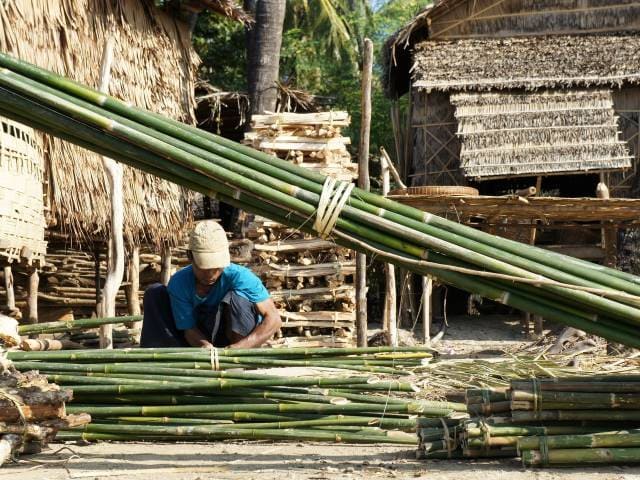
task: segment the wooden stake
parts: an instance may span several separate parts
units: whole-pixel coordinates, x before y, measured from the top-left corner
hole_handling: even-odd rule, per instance
[[[423,328],[423,343],[426,345],[430,345],[430,332],[432,320],[432,305],[433,279],[427,276],[422,276],[423,298],[422,312]]]
[[[129,259],[128,272],[128,285],[125,289],[127,299],[128,311],[128,315],[140,315],[141,311],[139,295],[140,281],[140,247],[137,246],[132,247]],[[142,322],[133,322],[127,326],[136,330],[135,338],[139,343],[139,338],[142,325]]]
[[[385,267],[386,279],[385,302],[385,315],[386,323],[385,327],[389,335],[390,346],[398,346],[397,321],[397,299],[396,294],[395,265],[386,262]],[[382,168],[382,192],[385,196],[389,193],[390,187],[390,173],[392,168],[385,150],[381,147],[382,156],[380,160]]]
[[[107,317],[116,316],[116,297],[123,279],[124,271],[124,251],[123,228],[124,207],[123,203],[123,166],[114,160],[107,157],[102,157],[103,165],[109,184],[111,207],[111,233],[109,241],[109,248],[110,254],[108,259],[107,272],[103,293],[103,301],[100,316]],[[109,36],[104,46],[102,59],[99,90],[108,94],[111,67],[113,60],[114,38]],[[112,325],[102,325],[100,329],[100,348],[113,349],[112,330]]]
[[[6,304],[8,309],[13,312],[16,308],[14,287],[14,283],[12,271],[12,267],[8,265],[3,268],[4,274],[4,278],[6,294]]]
[[[28,293],[28,324],[38,324],[38,299],[39,277],[37,269],[33,268],[29,276]]]
[[[359,167],[358,186],[366,191],[370,190],[369,167],[369,149],[371,114],[371,87],[373,56],[373,45],[370,39],[365,39],[361,91],[361,122],[359,152]],[[362,347],[367,346],[367,287],[366,272],[367,260],[366,255],[358,253],[356,257],[356,302],[357,346]]]
[[[171,266],[172,258],[171,247],[164,245],[161,255],[161,266],[160,278],[161,284],[168,285],[171,274]]]
[[[399,188],[403,189],[407,188],[402,180],[398,171],[395,167],[390,157],[385,148],[381,145],[380,150],[383,157],[387,164],[388,169],[393,176],[395,181]],[[386,195],[389,193],[388,192],[383,194]]]

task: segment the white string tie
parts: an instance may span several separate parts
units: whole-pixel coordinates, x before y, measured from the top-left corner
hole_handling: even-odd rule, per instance
[[[210,357],[211,369],[216,371],[220,370],[219,359],[219,354],[217,348],[214,347],[210,349]]]
[[[323,189],[321,193],[313,227],[322,239],[327,239],[334,227],[344,206],[348,200],[355,184],[339,181],[331,177],[327,177],[323,185]]]

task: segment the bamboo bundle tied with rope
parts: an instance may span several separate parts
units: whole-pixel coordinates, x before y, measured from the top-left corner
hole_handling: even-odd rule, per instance
[[[640,411],[638,397],[640,390],[640,376],[631,374],[621,375],[610,374],[512,380],[507,388],[474,388],[466,390],[466,403],[471,419],[441,419],[440,425],[433,421],[418,428],[419,454],[425,458],[521,457],[523,465],[536,467],[593,464],[627,464],[640,463]]]
[[[405,375],[404,370],[431,358],[431,350],[424,347],[369,347],[365,348],[216,349],[206,350],[186,348],[20,352],[12,351],[8,354],[17,369],[23,373],[37,369],[49,380],[74,393],[66,412],[74,414],[91,414],[91,425],[66,429],[58,435],[59,439],[154,441],[199,441],[229,439],[309,440],[327,442],[417,444],[416,429],[422,419],[448,417],[467,408],[463,403],[421,400],[416,398],[417,386],[397,375]],[[252,371],[267,367],[306,367],[292,374]]]
[[[9,117],[130,165],[244,209],[307,232],[325,235],[340,245],[357,250],[492,300],[634,347],[640,346],[637,327],[640,322],[640,279],[636,276],[488,234],[389,200],[361,189],[331,184],[321,175],[209,133],[134,107],[47,71],[5,55],[0,55],[0,113]],[[329,208],[325,215],[317,215],[321,197]]]

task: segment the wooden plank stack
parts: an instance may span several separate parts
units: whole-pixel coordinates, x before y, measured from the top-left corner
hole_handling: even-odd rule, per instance
[[[355,257],[352,251],[338,246],[334,242],[317,238],[256,215],[248,224],[245,234],[254,244],[252,259],[248,266],[261,278],[279,308],[283,322],[283,337],[276,340],[276,344],[332,347],[354,344],[355,312],[355,291],[354,287]],[[357,164],[352,162],[346,147],[350,138],[341,136],[341,128],[349,125],[350,119],[346,112],[324,112],[308,114],[253,115],[252,130],[245,135],[245,144],[340,180],[349,182],[357,177]]]
[[[350,138],[341,136],[341,128],[349,125],[350,118],[347,112],[320,112],[307,114],[283,113],[272,115],[253,115],[251,124],[253,130],[245,134],[245,143],[253,147],[313,170],[332,176],[339,180],[350,181],[357,176],[357,164],[351,161],[351,157],[346,147],[350,142]]]
[[[19,373],[7,359],[0,361],[0,466],[9,461],[18,453],[37,453],[50,441],[54,438],[59,429],[75,427],[89,423],[91,419],[89,415],[81,413],[73,415],[66,415],[65,402],[72,400],[72,390],[62,389],[57,385],[48,383],[47,378],[34,371]]]

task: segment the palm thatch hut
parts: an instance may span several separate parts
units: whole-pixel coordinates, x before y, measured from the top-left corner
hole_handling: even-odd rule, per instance
[[[195,122],[195,81],[199,59],[191,45],[191,30],[197,14],[206,8],[242,22],[252,21],[234,0],[63,0],[15,0],[0,3],[0,50],[90,86],[98,87],[102,50],[109,37],[115,44],[109,94],[136,105],[190,124]],[[48,226],[48,239],[86,248],[104,244],[110,233],[110,200],[108,182],[99,156],[63,141],[0,118],[3,133],[0,139],[0,151],[12,151],[15,158],[0,154],[0,265],[24,261],[28,253],[30,267],[42,266],[46,247],[44,231]],[[145,246],[154,251],[181,244],[191,218],[190,192],[171,183],[124,165],[124,237],[129,249]],[[4,269],[7,304],[11,304],[11,271]],[[29,185],[18,194],[12,193],[18,184]],[[11,176],[13,182],[4,182]]]
[[[385,65],[384,81],[387,94],[394,99],[410,93],[408,125],[404,139],[404,171],[412,185],[463,185],[491,179],[591,173],[602,173],[613,196],[631,196],[637,194],[639,187],[636,171],[640,156],[640,87],[640,5],[628,0],[473,0],[443,0],[426,9],[387,41],[384,51]]]
[[[199,60],[191,46],[190,29],[184,18],[205,8],[211,8],[237,20],[247,20],[246,14],[233,1],[215,0],[178,2],[162,2],[123,0],[77,0],[67,1],[17,0],[0,4],[0,50],[89,85],[97,86],[103,45],[108,37],[114,37],[116,47],[109,93],[132,104],[193,124],[195,77]],[[49,225],[79,241],[108,238],[108,222],[110,208],[107,183],[99,156],[52,137],[44,136],[42,140],[44,169],[47,173],[45,197]],[[165,244],[176,245],[182,240],[182,230],[189,220],[188,194],[178,186],[126,166],[124,170],[125,238],[130,245],[150,244],[157,246]]]

